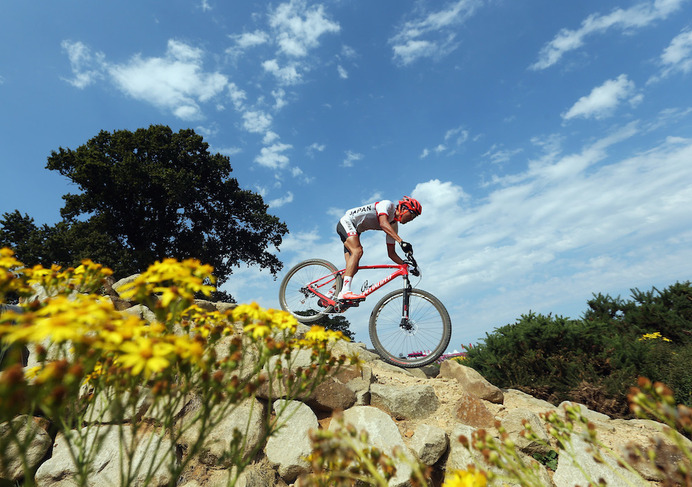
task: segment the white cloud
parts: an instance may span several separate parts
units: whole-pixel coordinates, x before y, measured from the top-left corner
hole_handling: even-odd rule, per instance
[[[245,52],[248,49],[269,43],[271,39],[269,35],[265,32],[260,30],[255,30],[257,31],[229,36],[234,44],[226,50],[227,54],[234,56],[238,56]]]
[[[446,141],[453,141],[457,146],[461,145],[467,141],[469,136],[469,131],[462,127],[457,128],[448,130],[445,134],[444,139]]]
[[[549,156],[529,166],[525,172],[503,180],[482,199],[474,200],[453,182],[434,180],[417,185],[412,194],[423,203],[423,215],[400,231],[413,244],[425,275],[434,277],[425,280],[423,288],[432,292],[447,304],[453,317],[463,310],[464,323],[494,323],[499,327],[526,311],[572,313],[575,309],[556,309],[555,304],[575,306],[582,311],[592,292],[625,292],[632,287],[688,279],[691,271],[692,215],[688,210],[692,202],[692,144],[691,140],[670,140],[641,154],[604,164],[612,147],[639,134],[632,125],[581,149],[579,153]],[[571,298],[563,296],[566,289],[575,294]],[[487,330],[477,330],[474,340]]]
[[[91,49],[83,43],[78,41],[76,42],[65,40],[61,44],[62,49],[67,53],[71,68],[74,78],[64,80],[77,88],[82,89],[104,77],[105,59],[104,54],[100,52],[92,53]]]
[[[348,79],[348,73],[346,69],[342,66],[341,65],[337,65],[337,71],[341,79]]]
[[[271,115],[261,111],[247,111],[242,114],[243,120],[243,128],[249,132],[254,133],[265,133],[271,125],[272,121]]]
[[[280,198],[275,199],[268,202],[268,205],[272,208],[277,208],[285,205],[292,202],[294,198],[293,193],[289,191],[287,194]]]
[[[305,57],[309,50],[318,46],[320,36],[329,33],[337,33],[341,30],[339,24],[330,20],[325,13],[323,5],[314,5],[308,8],[305,0],[293,0],[289,2],[280,4],[270,15],[269,23],[276,33],[276,41],[282,54],[292,57]]]
[[[262,66],[266,72],[272,74],[281,85],[294,85],[299,83],[302,79],[302,75],[299,71],[299,65],[296,63],[291,63],[283,67],[281,67],[276,59],[263,61]]]
[[[625,74],[621,74],[618,78],[606,81],[603,85],[594,88],[589,95],[581,97],[568,111],[562,114],[563,120],[568,120],[576,117],[601,119],[612,115],[617,106],[623,101],[629,98],[631,104],[636,105],[641,99],[643,95],[635,94],[635,84]]]
[[[281,169],[286,167],[289,162],[289,158],[283,153],[292,148],[291,144],[277,143],[270,146],[262,148],[259,155],[255,158],[255,162],[263,166],[273,169]]]
[[[242,149],[238,147],[224,147],[216,149],[216,152],[226,156],[231,157],[238,154],[242,152]]]
[[[453,155],[456,153],[456,149],[462,146],[469,138],[469,131],[462,126],[445,131],[443,138],[444,142],[439,144],[431,149],[425,147],[419,157],[422,159],[428,157],[432,151],[437,154],[441,154],[447,152],[447,155]]]
[[[228,84],[228,94],[236,110],[242,110],[244,104],[247,97],[246,93],[232,82]]]
[[[355,162],[363,159],[363,154],[357,153],[351,151],[347,151],[346,156],[342,164],[343,167],[353,167],[354,163]]]
[[[440,58],[450,53],[457,47],[456,36],[456,31],[459,25],[469,18],[482,3],[482,0],[457,0],[441,10],[432,12],[423,12],[414,19],[404,23],[400,30],[388,41],[393,45],[394,60],[404,65],[410,64],[421,58]]]
[[[601,34],[611,29],[616,28],[630,33],[634,30],[645,27],[657,20],[664,19],[681,7],[685,0],[654,0],[642,2],[627,9],[617,8],[607,15],[592,14],[583,21],[580,28],[576,30],[563,29],[547,44],[540,51],[538,61],[532,65],[531,69],[538,70],[545,69],[557,63],[565,53],[579,48],[584,45],[586,38],[592,35]]]
[[[276,140],[279,139],[279,135],[272,131],[268,131],[265,135],[262,142],[266,145],[270,144]]]
[[[315,142],[306,148],[306,152],[310,157],[314,157],[314,153],[317,152],[322,152],[326,149],[326,145],[323,144],[319,144]]]
[[[496,164],[501,164],[505,163],[509,161],[515,156],[521,153],[523,149],[516,149],[512,150],[503,148],[497,144],[493,144],[487,152],[483,154],[483,157],[487,157],[491,163]]]
[[[219,73],[204,73],[202,63],[204,53],[201,49],[195,48],[179,41],[169,40],[166,55],[162,57],[144,58],[140,55],[136,55],[127,64],[108,64],[107,71],[116,86],[126,94],[136,99],[150,103],[158,107],[169,110],[181,119],[189,120],[203,118],[200,103],[209,101],[224,91],[228,85],[227,77]]]
[[[667,76],[672,73],[676,72],[689,73],[692,69],[692,29],[688,28],[674,38],[661,55],[660,61],[664,68],[662,76]]]

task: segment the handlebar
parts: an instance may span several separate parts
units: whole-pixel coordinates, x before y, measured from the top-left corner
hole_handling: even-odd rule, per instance
[[[404,259],[404,263],[408,265],[413,267],[415,270],[410,272],[415,276],[420,276],[420,271],[418,267],[417,263],[414,257],[413,256],[413,252],[410,252],[406,253],[406,259]]]

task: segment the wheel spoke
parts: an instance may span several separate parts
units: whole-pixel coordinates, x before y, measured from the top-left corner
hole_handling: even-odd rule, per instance
[[[443,353],[450,339],[451,325],[445,308],[435,297],[424,291],[414,289],[409,295],[409,322],[402,325],[403,291],[396,291],[384,297],[378,304],[371,317],[370,324],[370,335],[374,346],[386,361],[404,367],[417,367],[431,363]]]

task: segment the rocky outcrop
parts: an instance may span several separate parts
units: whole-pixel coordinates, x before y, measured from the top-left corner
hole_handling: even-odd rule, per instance
[[[573,455],[579,460],[580,470],[567,452],[560,452],[557,468],[554,472],[535,462],[531,455],[544,454],[557,445],[552,444],[539,414],[563,408],[515,390],[502,390],[489,383],[475,371],[455,361],[446,361],[438,368],[407,370],[385,364],[362,344],[341,342],[334,345],[333,354],[357,354],[363,362],[362,368],[347,367],[306,396],[293,401],[278,399],[270,401],[268,391],[259,388],[255,397],[233,409],[208,435],[197,464],[187,470],[177,483],[187,487],[206,487],[224,485],[233,465],[224,464],[223,446],[239,430],[246,438],[244,453],[250,464],[235,485],[260,486],[299,484],[301,476],[311,470],[306,457],[311,453],[310,432],[320,428],[333,430],[347,424],[367,433],[369,444],[391,455],[395,448],[404,455],[397,459],[397,472],[390,485],[404,487],[411,470],[410,462],[417,460],[431,467],[438,479],[451,471],[473,464],[488,468],[481,453],[464,448],[459,437],[471,438],[474,432],[483,429],[499,439],[498,420],[526,463],[536,463],[542,485],[561,487],[589,484],[586,476],[606,479],[609,485],[617,485],[624,477],[636,485],[655,484],[656,474],[648,465],[637,465],[636,469],[646,480],[642,481],[614,461],[597,462],[576,434],[573,440]],[[36,427],[30,467],[37,468],[36,485],[50,487],[74,484],[76,472],[62,435],[52,440],[43,428]],[[633,445],[644,448],[652,441],[670,445],[656,422],[640,420],[616,420],[579,406],[596,428],[601,442],[624,456],[625,447]],[[99,485],[119,479],[119,438],[112,436],[94,461],[95,474],[88,485]],[[94,405],[93,416],[101,426],[90,431],[114,435],[117,430],[109,425],[108,398],[100,398]],[[133,485],[165,485],[171,480],[165,471],[153,471],[149,477],[134,479]],[[269,416],[283,425],[277,434],[262,444],[260,432]],[[17,465],[0,464],[0,480],[19,482],[22,470]],[[194,397],[181,402],[180,420],[184,422],[196,413]],[[118,303],[123,311],[147,318],[151,317],[147,308]],[[175,447],[183,453],[199,432],[191,428]],[[136,415],[146,421],[149,402],[144,390]],[[521,435],[525,424],[530,424],[533,431],[543,442],[530,440]],[[25,425],[40,425],[40,421],[26,416],[15,419]],[[200,306],[226,309],[227,304],[200,302]],[[156,450],[137,451],[137,458],[157,454]],[[676,461],[675,451],[661,447],[663,454],[668,451],[670,461]],[[282,384],[271,384],[275,398]],[[154,437],[154,443],[171,441],[164,437]],[[10,426],[0,424],[0,436]],[[151,436],[155,432],[140,432]]]

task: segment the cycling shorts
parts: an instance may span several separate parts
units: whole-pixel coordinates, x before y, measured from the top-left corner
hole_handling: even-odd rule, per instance
[[[342,242],[345,243],[345,242],[349,236],[360,236],[360,232],[356,231],[351,222],[345,219],[339,221],[336,227],[336,232],[340,237]],[[346,246],[344,246],[344,253],[350,253]]]

